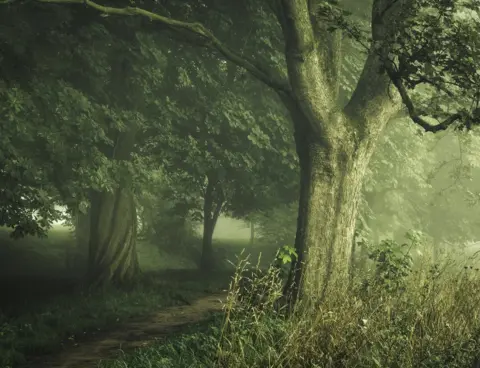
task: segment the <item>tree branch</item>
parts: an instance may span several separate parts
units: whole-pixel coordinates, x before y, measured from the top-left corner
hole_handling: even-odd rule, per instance
[[[323,136],[321,124],[328,121],[330,113],[337,108],[335,94],[331,87],[330,80],[326,72],[330,69],[323,64],[328,61],[319,57],[317,40],[315,36],[315,31],[312,25],[311,13],[306,0],[278,0],[276,15],[281,25],[285,43],[285,52],[287,67],[295,102],[299,105],[303,113],[311,124],[311,129],[319,136]]]
[[[383,98],[384,102],[388,95],[384,91],[391,92],[389,87],[390,83],[394,86],[400,101],[405,107],[411,120],[428,132],[436,132],[445,130],[460,119],[468,119],[466,126],[468,127],[473,123],[477,123],[477,113],[470,114],[463,112],[454,113],[440,123],[435,125],[429,123],[422,117],[423,113],[416,109],[401,78],[401,74],[395,64],[389,57],[389,39],[394,31],[402,26],[403,19],[407,16],[405,12],[409,5],[407,0],[375,0],[373,7],[372,26],[373,43],[363,72],[354,94],[344,110],[347,115],[353,116],[366,116],[364,123],[368,125],[369,116],[365,114],[368,107],[368,101],[380,93],[384,94]],[[445,87],[425,77],[419,77],[413,84],[428,83],[450,96],[453,94]],[[370,112],[371,117],[381,113],[381,108],[376,112],[374,107]],[[381,70],[386,74],[383,78],[379,75]],[[382,82],[371,82],[373,77]],[[370,96],[367,100],[364,96]],[[364,114],[357,112],[361,110]]]
[[[187,31],[203,39],[204,44],[216,50],[228,60],[245,69],[256,78],[277,91],[290,94],[290,87],[288,81],[273,73],[263,66],[257,64],[256,62],[238,54],[224,45],[221,41],[212,34],[213,33],[200,23],[186,22],[176,20],[136,7],[127,7],[119,8],[101,5],[91,0],[35,0],[42,3],[63,4],[83,4],[96,10],[106,15],[139,16],[147,18],[152,21],[156,21],[174,30],[180,30]]]
[[[319,55],[319,60],[322,60],[321,66],[328,81],[330,90],[332,91],[335,100],[337,100],[340,88],[343,45],[343,33],[339,22],[346,22],[341,11],[330,4],[326,2],[315,0],[308,0],[311,21],[317,45],[317,52]]]
[[[402,6],[407,0],[375,0],[372,9],[372,39],[368,56],[358,82],[350,100],[344,108],[344,113],[347,117],[358,130],[360,137],[380,134],[382,128],[401,108],[401,98],[396,92],[388,75],[383,70],[383,61],[387,56],[391,47],[390,39],[397,29],[402,26]]]
[[[407,91],[394,67],[393,62],[389,61],[385,61],[385,68],[388,75],[398,91],[401,97],[403,103],[407,109],[409,115],[413,122],[422,127],[425,131],[434,133],[440,131],[446,130],[450,126],[458,120],[465,116],[460,113],[456,113],[451,115],[443,121],[437,125],[433,125],[429,123],[421,117],[422,114],[417,111]]]

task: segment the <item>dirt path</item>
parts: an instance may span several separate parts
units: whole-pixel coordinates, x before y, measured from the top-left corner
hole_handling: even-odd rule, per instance
[[[43,368],[85,368],[96,367],[97,362],[103,359],[114,358],[120,349],[127,350],[138,347],[145,346],[159,338],[165,337],[172,333],[180,330],[188,324],[198,322],[207,316],[209,312],[221,311],[222,307],[221,301],[225,300],[226,294],[212,294],[196,300],[190,305],[170,307],[162,310],[146,319],[124,324],[106,333],[102,336],[80,343],[75,347],[69,347],[63,352],[49,357],[45,357],[38,361],[29,363],[28,367]]]

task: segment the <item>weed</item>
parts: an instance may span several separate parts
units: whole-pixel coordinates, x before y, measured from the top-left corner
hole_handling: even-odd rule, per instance
[[[480,282],[478,272],[469,268],[462,270],[447,269],[449,265],[423,265],[423,269],[412,271],[409,262],[403,262],[401,254],[393,250],[394,257],[388,248],[398,246],[392,242],[385,242],[372,252],[377,255],[376,272],[372,275],[370,288],[362,288],[361,282],[353,285],[349,298],[331,297],[321,305],[313,306],[300,305],[288,319],[275,311],[274,302],[281,289],[281,284],[272,283],[274,273],[265,270],[251,283],[252,287],[246,291],[241,281],[249,262],[241,260],[237,266],[237,272],[231,283],[220,328],[218,319],[211,329],[144,350],[140,349],[127,357],[120,357],[112,367],[126,367],[145,368],[159,365],[159,355],[170,362],[163,366],[188,367],[247,368],[289,368],[310,367],[335,368],[342,367],[369,368],[376,367],[409,368],[472,367],[480,349]],[[239,298],[241,293],[252,293],[250,300]],[[255,298],[259,291],[268,290],[261,299]]]
[[[64,297],[58,297],[43,305],[14,317],[8,317],[0,315],[0,367],[5,368],[24,363],[28,357],[55,352],[59,350],[65,345],[74,345],[86,337],[119,324],[131,317],[140,316],[151,313],[163,307],[183,304],[205,294],[206,289],[217,290],[222,286],[213,276],[209,280],[197,278],[197,281],[177,281],[167,279],[168,275],[146,275],[132,288],[128,290],[112,288],[101,292],[80,292]]]

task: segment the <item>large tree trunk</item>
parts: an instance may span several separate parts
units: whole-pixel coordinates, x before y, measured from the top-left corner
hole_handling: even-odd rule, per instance
[[[323,301],[327,296],[347,292],[351,283],[350,274],[351,253],[362,186],[367,166],[374,151],[376,142],[394,107],[390,102],[384,104],[384,114],[380,113],[376,116],[377,121],[370,120],[370,132],[360,139],[354,129],[354,114],[348,115],[341,113],[335,113],[329,116],[329,123],[316,124],[338,131],[330,130],[323,135],[311,129],[314,125],[296,102],[284,97],[282,99],[292,115],[295,127],[295,141],[300,164],[300,195],[295,246],[298,257],[293,263],[284,291],[288,299],[292,304],[305,296],[310,300]]]
[[[339,31],[331,31],[328,24],[317,12],[322,1],[296,1],[282,0],[276,10],[285,40],[285,54],[291,91],[278,90],[278,94],[292,115],[295,129],[295,141],[300,164],[301,175],[300,182],[301,188],[295,245],[299,257],[293,265],[284,291],[292,303],[302,296],[323,301],[326,297],[348,290],[350,256],[361,189],[365,171],[379,136],[389,119],[398,111],[401,101],[383,67],[389,55],[391,44],[388,37],[396,31],[390,27],[401,11],[401,3],[392,5],[389,1],[375,0],[372,13],[372,46],[353,94],[345,107],[339,106],[339,90],[342,53],[342,37]]]
[[[306,294],[316,299],[322,299],[333,290],[339,292],[346,289],[349,284],[349,270],[351,251],[360,193],[365,169],[368,159],[365,155],[356,156],[354,151],[347,149],[332,150],[326,147],[321,143],[310,140],[311,136],[299,132],[297,140],[297,146],[301,169],[301,187],[295,247],[299,257],[292,268],[287,285],[289,296],[295,300]]]
[[[215,193],[217,188],[215,182],[209,177],[207,184],[204,201],[203,226],[202,251],[200,263],[200,270],[207,271],[213,269],[215,265],[213,246],[213,233],[223,205],[223,196],[220,195],[217,199]]]
[[[90,285],[101,286],[112,284],[124,284],[130,282],[138,272],[139,268],[136,250],[137,216],[135,202],[133,197],[131,175],[128,170],[123,170],[119,167],[121,171],[119,185],[111,191],[93,192],[92,197],[90,214],[91,220],[90,228],[88,277]],[[111,155],[111,159],[120,165],[122,161],[128,161],[134,145],[135,137],[135,129],[126,132],[118,133],[115,146]]]
[[[89,283],[96,286],[102,286],[110,284],[125,284],[132,280],[139,270],[136,249],[136,211],[132,192],[124,188],[117,188],[113,193],[107,192],[97,192],[93,197],[91,215],[91,230],[89,248]]]
[[[117,170],[117,186],[111,191],[101,191],[93,193],[91,207],[91,221],[89,245],[89,262],[88,275],[89,283],[94,286],[105,286],[111,284],[126,284],[133,280],[139,270],[138,260],[136,250],[137,220],[136,207],[133,194],[133,180],[131,172],[126,164],[132,160],[131,155],[134,149],[139,126],[132,121],[125,130],[119,130],[114,126],[108,131],[108,135],[114,143],[113,147],[105,145],[101,148],[104,154],[114,163]],[[143,102],[141,86],[135,83],[135,71],[129,58],[125,56],[125,49],[120,45],[111,55],[111,76],[109,86],[112,96],[110,103],[118,109],[140,110]],[[130,39],[132,34],[126,33],[126,39]]]

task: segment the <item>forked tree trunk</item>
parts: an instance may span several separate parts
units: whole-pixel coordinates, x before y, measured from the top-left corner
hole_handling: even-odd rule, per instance
[[[94,193],[91,211],[91,229],[89,247],[89,282],[95,286],[102,286],[110,284],[125,284],[132,280],[139,270],[136,249],[136,212],[132,191],[118,187],[113,193],[107,192]]]
[[[215,191],[216,187],[214,181],[208,178],[208,181],[204,200],[203,227],[202,250],[200,265],[200,270],[207,271],[213,269],[215,266],[215,262],[213,248],[213,233],[223,205],[223,201],[220,196],[215,202]]]
[[[297,108],[291,112],[295,122],[295,141],[300,164],[300,195],[295,246],[298,256],[297,260],[293,263],[284,291],[288,299],[293,302],[306,296],[311,300],[323,301],[326,296],[347,291],[350,281],[351,250],[364,175],[375,146],[371,136],[363,142],[348,142],[343,136],[343,140],[326,142],[316,136],[304,121],[304,116]]]

